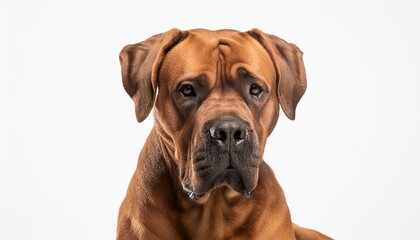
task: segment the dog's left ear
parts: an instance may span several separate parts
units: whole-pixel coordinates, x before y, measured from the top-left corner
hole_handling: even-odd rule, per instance
[[[296,45],[287,42],[273,35],[263,33],[263,32],[258,29],[252,29],[248,33],[262,45],[268,52],[274,63],[277,74],[277,92],[280,104],[284,112],[289,119],[294,120],[296,107],[299,101],[305,92],[307,84],[306,79],[306,73],[302,57],[303,53]]]
[[[123,85],[126,91],[133,100],[135,104],[136,115],[138,122],[142,122],[149,114],[154,104],[156,93],[159,69],[165,55],[169,50],[187,36],[187,32],[183,32],[177,29],[173,29],[167,32],[150,37],[150,38],[138,43],[125,46],[120,53],[119,57],[121,66]]]

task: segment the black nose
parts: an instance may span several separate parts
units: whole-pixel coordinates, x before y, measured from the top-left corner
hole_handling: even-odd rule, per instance
[[[211,138],[212,138],[219,141],[220,143],[225,144],[231,144],[237,145],[244,141],[243,140],[247,138],[248,134],[248,131],[245,125],[242,121],[234,119],[223,119],[216,121],[212,127],[210,129],[210,134]]]

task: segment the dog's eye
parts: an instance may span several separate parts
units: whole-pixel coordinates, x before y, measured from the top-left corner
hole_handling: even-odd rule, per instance
[[[194,89],[191,85],[187,84],[185,85],[183,85],[179,90],[184,97],[192,97],[196,96],[196,93]]]
[[[255,96],[259,97],[264,90],[260,85],[256,84],[252,84],[249,91],[250,94]]]

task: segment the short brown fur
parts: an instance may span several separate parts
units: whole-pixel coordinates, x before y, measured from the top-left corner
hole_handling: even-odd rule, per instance
[[[142,42],[126,46],[120,53],[123,83],[125,89],[135,103],[136,115],[139,122],[143,121],[154,108],[155,124],[140,154],[138,164],[119,212],[117,235],[118,239],[332,239],[315,231],[302,228],[292,224],[284,194],[271,169],[262,159],[267,138],[273,130],[279,115],[279,104],[290,119],[295,119],[295,109],[306,88],[306,77],[301,52],[295,45],[256,29],[244,33],[231,30],[209,31],[201,29],[186,31],[173,29],[165,33],[156,35]],[[253,189],[251,198],[247,198],[227,184],[222,184],[208,190],[199,199],[191,200],[185,192],[185,183],[192,184],[197,190],[205,181],[197,175],[194,159],[194,151],[199,145],[208,140],[203,132],[210,120],[223,118],[226,114],[246,122],[250,132],[254,136],[255,154],[258,158],[258,167],[256,172],[249,172],[249,181]],[[252,100],[243,94],[242,86],[246,84],[241,74],[246,74],[265,87],[264,96],[257,100]],[[179,83],[192,82],[203,89],[201,98],[194,102],[187,102],[178,96]]]

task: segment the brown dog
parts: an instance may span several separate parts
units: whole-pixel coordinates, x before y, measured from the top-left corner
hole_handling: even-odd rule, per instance
[[[117,239],[331,239],[315,231],[301,228],[292,223],[283,192],[272,171],[262,158],[266,141],[276,124],[279,114],[279,102],[288,118],[295,119],[295,109],[306,88],[306,78],[301,51],[294,45],[272,35],[265,34],[256,29],[244,33],[231,30],[210,31],[204,30],[181,31],[175,29],[156,35],[142,42],[126,46],[120,53],[123,86],[135,103],[136,115],[139,122],[143,121],[154,107],[155,124],[139,157],[138,165],[120,209],[117,234]]]

